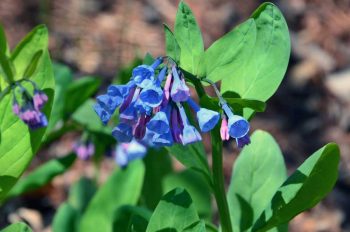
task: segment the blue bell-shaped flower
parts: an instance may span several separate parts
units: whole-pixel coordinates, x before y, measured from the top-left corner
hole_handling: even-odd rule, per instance
[[[119,142],[123,143],[127,143],[131,141],[133,137],[132,131],[132,127],[129,125],[125,123],[120,123],[113,129],[112,134],[112,136]]]

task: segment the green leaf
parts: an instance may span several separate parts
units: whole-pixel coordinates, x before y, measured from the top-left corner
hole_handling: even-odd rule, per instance
[[[207,221],[212,221],[212,212],[211,201],[210,188],[208,184],[202,176],[192,170],[189,169],[178,173],[172,173],[166,176],[163,182],[164,192],[167,192],[177,187],[180,187],[185,189],[188,191],[192,198],[197,211],[200,218],[204,219]]]
[[[236,70],[242,69],[247,62],[251,57],[252,51],[256,38],[256,28],[254,19],[249,19],[231,31],[215,42],[209,47],[205,53],[205,60],[206,72],[207,78],[215,82],[221,80],[230,80],[236,76]],[[223,86],[221,87],[227,90],[234,90],[233,80],[229,86]]]
[[[72,206],[68,203],[64,202],[58,209],[55,215],[53,220],[52,227],[53,232],[64,232],[69,231],[73,232],[77,231],[77,226],[78,226],[77,222],[79,221],[79,212]]]
[[[281,151],[277,143],[269,133],[262,131],[255,131],[251,138],[251,144],[243,149],[235,163],[227,196],[230,212],[231,219],[234,231],[249,231],[252,225],[262,213],[266,206],[271,200],[276,191],[286,179],[286,169]]]
[[[166,50],[166,54],[177,62],[181,61],[180,60],[181,51],[178,43],[173,33],[169,27],[165,24],[164,25],[165,38]]]
[[[190,226],[199,220],[199,218],[197,214],[191,198],[187,191],[180,188],[176,188],[170,192],[165,195],[159,203],[154,212],[149,222],[146,232],[163,231],[181,231]]]
[[[3,76],[7,83],[3,83],[4,87],[8,85],[9,83],[13,81],[14,77],[15,71],[11,62],[6,55],[0,52],[0,72],[1,76]]]
[[[70,188],[68,202],[70,205],[80,213],[83,213],[94,195],[97,189],[97,188],[95,184],[92,180],[83,177],[78,181]]]
[[[185,146],[177,144],[176,144],[170,147],[167,147],[168,151],[173,155],[184,165],[188,168],[190,168],[202,174],[203,176],[206,180],[209,185],[211,185],[212,181],[211,180],[211,174],[203,144],[199,142],[191,144]]]
[[[30,130],[27,125],[22,122],[12,111],[12,91],[3,97],[0,102],[0,188],[0,201],[4,198],[6,194],[17,181],[29,164],[40,145],[46,128],[43,128],[35,130]],[[31,77],[31,80],[35,82],[39,88],[43,90],[47,95],[49,99],[48,103],[47,103],[43,110],[49,121],[54,92],[54,81],[52,67],[47,48],[37,47],[36,51],[40,49],[44,51],[42,56],[34,73]],[[22,66],[26,66],[30,61],[35,51],[30,55],[27,47],[32,48],[32,43],[37,45],[37,41],[30,40],[18,48],[14,56],[12,56],[16,71],[21,69]],[[47,33],[39,33],[43,38],[38,35],[34,36],[38,40],[47,40]]]
[[[15,197],[27,192],[33,191],[45,185],[51,181],[55,177],[63,173],[68,170],[75,160],[76,156],[74,153],[69,155],[55,159],[49,161],[28,174],[28,175],[19,181],[11,190],[8,194],[6,198]]]
[[[255,22],[257,30],[255,45],[251,47],[253,52],[246,63],[236,70],[232,70],[233,73],[227,78],[223,79],[221,87],[221,92],[229,91],[233,91],[239,94],[241,98],[254,99],[262,101],[266,101],[274,94],[281,82],[286,71],[290,55],[290,39],[287,24],[282,14],[276,6],[271,3],[264,3],[253,13],[252,17]],[[245,114],[249,118],[253,111],[249,109],[245,109]]]
[[[143,63],[147,65],[151,65],[154,61],[155,60],[153,56],[149,53],[146,53],[146,54],[143,60]]]
[[[141,160],[133,161],[125,170],[118,170],[114,171],[105,184],[100,188],[91,201],[86,210],[86,211],[81,220],[79,231],[87,232],[96,230],[96,225],[98,225],[98,229],[105,232],[112,231],[114,213],[121,205],[135,205],[140,197],[144,174],[144,167]]]
[[[142,232],[146,231],[147,226],[152,214],[152,212],[145,208],[135,206],[131,206],[127,205],[119,208],[116,212],[114,217],[113,230],[115,232],[123,231],[126,232],[132,231],[133,232]]]
[[[148,149],[148,152],[144,159],[143,158],[145,165],[146,169],[142,193],[142,198],[148,208],[154,210],[164,193],[162,185],[163,185],[163,181],[164,177],[172,171],[172,167],[171,158],[167,151],[163,148],[161,149]]]
[[[65,102],[64,112],[65,114],[65,118],[67,118],[79,107],[95,93],[98,89],[100,85],[100,80],[94,77],[84,77],[72,82],[72,83],[68,88],[66,93]]]
[[[201,221],[199,221],[191,225],[183,230],[183,232],[206,232],[206,230],[207,232],[205,223],[202,219]]]
[[[5,31],[2,25],[0,23],[0,53],[7,55],[9,55],[9,46],[7,42],[6,37]]]
[[[68,231],[77,231],[79,224],[81,216],[85,210],[85,209],[96,191],[96,187],[94,183],[89,179],[83,177],[78,181],[70,188],[68,201],[62,204],[57,211],[53,220],[53,232]]]
[[[12,224],[1,230],[1,232],[32,232],[32,230],[29,226],[22,222],[20,222]]]
[[[198,73],[199,63],[204,52],[204,48],[203,41],[200,29],[197,24],[196,20],[191,10],[182,0],[179,4],[176,16],[174,31],[175,31],[175,37],[181,50],[180,59],[180,64],[183,69],[195,75]]]
[[[332,189],[337,179],[338,173],[338,168],[340,156],[339,152],[339,148],[335,143],[330,143],[318,150],[303,163],[283,184],[277,191],[269,204],[254,225],[253,231],[266,231],[269,229],[279,225],[284,224],[289,221],[298,214],[313,207],[325,197]]]
[[[11,60],[15,66],[16,72],[15,80],[19,80],[25,77],[25,72],[32,59],[34,55],[41,50],[46,50],[48,47],[48,31],[45,25],[39,25],[32,30],[16,47],[13,52],[11,56]]]
[[[55,127],[58,122],[63,119],[64,111],[64,105],[66,97],[66,94],[68,87],[72,81],[72,73],[70,69],[66,66],[61,64],[55,63],[53,65],[53,70],[56,84],[55,89],[55,95],[52,110],[51,118],[49,122],[48,129],[51,132]]]
[[[40,50],[34,54],[30,62],[27,66],[27,67],[24,72],[23,76],[25,79],[29,79],[32,76],[36,69],[41,57],[43,53],[43,50]]]

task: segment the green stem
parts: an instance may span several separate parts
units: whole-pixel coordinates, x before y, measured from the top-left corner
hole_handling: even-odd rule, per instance
[[[221,230],[224,232],[233,232],[229,211],[226,195],[223,168],[222,150],[223,144],[220,135],[220,125],[218,124],[211,132],[212,156],[212,175],[213,185],[212,187],[218,208],[221,225]],[[198,95],[200,99],[207,96],[203,86],[200,79],[197,78],[191,74],[183,70],[182,70],[188,80],[194,85]],[[214,83],[210,82],[206,79],[206,81],[212,85],[220,97],[221,95],[216,87]]]
[[[221,227],[223,232],[233,232],[232,228],[229,211],[226,195],[223,169],[222,148],[223,144],[220,138],[219,126],[217,126],[211,131],[212,154],[212,169],[213,175],[214,193],[218,208],[221,223]]]

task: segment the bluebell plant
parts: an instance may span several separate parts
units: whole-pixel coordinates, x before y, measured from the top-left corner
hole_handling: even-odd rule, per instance
[[[107,93],[97,97],[97,103],[93,106],[96,112],[104,124],[107,124],[118,107],[119,107],[119,123],[113,130],[112,134],[119,143],[127,143],[135,139],[140,142],[147,145],[160,147],[165,146],[170,146],[176,143],[185,145],[203,140],[196,127],[189,122],[184,106],[186,104],[195,112],[200,130],[205,133],[210,131],[216,126],[220,119],[220,113],[215,111],[201,107],[192,99],[190,89],[187,84],[183,73],[172,59],[165,57],[159,57],[150,65],[140,65],[133,69],[130,81],[124,85],[112,85],[108,87]],[[228,140],[230,136],[235,139],[240,148],[249,143],[249,122],[240,116],[236,116],[217,90],[216,92],[219,98],[222,109],[222,119],[221,134],[222,140]],[[214,83],[212,83],[215,89],[217,89]]]
[[[20,100],[17,97],[15,91],[13,91],[13,97],[12,110],[24,123],[28,125],[30,129],[36,129],[47,126],[48,122],[46,116],[42,111],[43,107],[47,103],[48,99],[47,95],[43,91],[39,90],[34,82],[28,80],[27,82],[31,83],[33,87],[33,94],[30,94],[30,91],[26,88],[19,82],[14,83],[13,86],[14,90],[19,89]]]

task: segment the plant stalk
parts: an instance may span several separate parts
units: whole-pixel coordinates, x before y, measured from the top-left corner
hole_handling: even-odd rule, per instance
[[[220,132],[219,134],[220,127],[217,125],[211,133],[212,153],[212,169],[213,175],[214,195],[217,203],[222,231],[225,232],[233,232],[231,222],[228,205],[226,196],[225,187],[223,168],[222,148],[223,144],[220,138]]]

